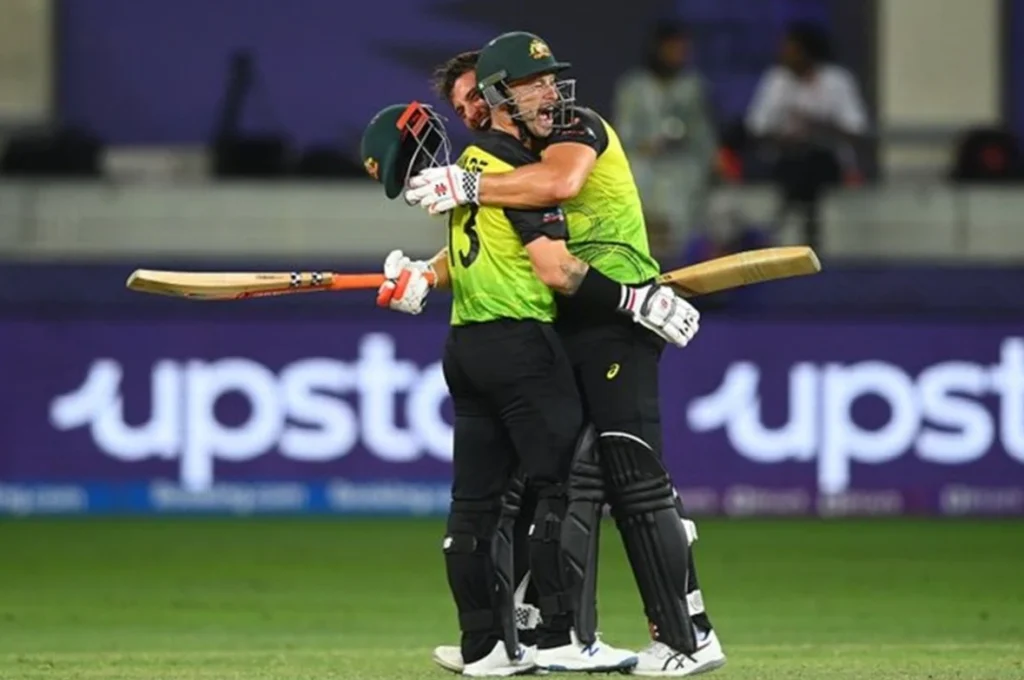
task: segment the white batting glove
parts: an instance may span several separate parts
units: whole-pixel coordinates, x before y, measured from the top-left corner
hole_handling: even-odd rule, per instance
[[[626,287],[624,299],[621,309],[632,316],[634,321],[655,333],[668,342],[679,347],[685,347],[698,332],[700,315],[697,309],[673,291],[670,287],[662,285],[650,285],[641,287]]]
[[[480,172],[468,172],[457,165],[450,165],[441,167],[425,169],[410,179],[404,197],[408,205],[424,208],[432,215],[444,213],[460,205],[478,203],[480,178]]]
[[[433,275],[433,269],[427,262],[410,260],[401,250],[393,250],[387,257],[384,264],[384,274],[387,279],[378,290],[377,305],[408,314],[420,314],[425,306],[425,302],[432,285],[432,278],[428,279],[428,274]]]

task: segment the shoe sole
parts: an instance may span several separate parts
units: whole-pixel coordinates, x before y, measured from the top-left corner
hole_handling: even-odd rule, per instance
[[[461,674],[464,668],[460,666],[454,666],[436,658],[433,658],[433,660],[436,665],[445,670],[454,674]]]
[[[464,668],[463,666],[457,666],[449,664],[434,656],[433,660],[436,665],[442,669],[456,675],[462,675]],[[532,671],[527,671],[520,674],[526,674],[547,675],[548,673],[547,669],[539,666]]]
[[[514,677],[537,674],[540,669],[538,666],[512,669],[508,669],[508,672],[499,672],[470,676],[466,677]]]
[[[432,661],[439,667],[444,670],[456,675],[461,675],[464,669],[464,665],[457,665],[446,662],[443,658],[432,654]],[[547,675],[548,671],[543,667],[537,666],[533,672],[533,674],[542,675]]]
[[[633,670],[631,674],[641,677],[688,677],[708,673],[722,667],[726,664],[726,657],[723,657],[709,661],[684,674],[672,672],[660,671],[646,672]]]
[[[610,674],[614,673],[629,674],[635,667],[639,661],[639,657],[630,657],[630,658],[618,664],[609,666],[571,668],[566,666],[556,665],[546,665],[540,667],[550,672],[573,673],[602,674]]]

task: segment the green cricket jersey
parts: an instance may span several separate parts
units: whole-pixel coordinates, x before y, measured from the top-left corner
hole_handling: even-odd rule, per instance
[[[457,207],[450,213],[448,235],[449,273],[453,298],[452,302],[451,325],[456,326],[502,319],[532,319],[544,322],[552,322],[556,315],[555,293],[536,276],[525,246],[536,238],[566,239],[568,235],[564,213],[557,207],[533,210],[519,210],[487,206],[468,205]],[[540,161],[539,156],[524,147],[515,137],[499,131],[480,133],[459,158],[458,164],[466,170],[484,173],[512,171],[515,167]]]
[[[636,284],[653,279],[661,271],[658,262],[651,256],[641,201],[627,158],[617,134],[610,124],[590,109],[579,107],[575,109],[577,121],[572,127],[557,130],[548,138],[546,145],[568,142],[582,143],[593,148],[598,154],[596,164],[579,194],[573,199],[562,204],[568,223],[570,252],[619,283]]]

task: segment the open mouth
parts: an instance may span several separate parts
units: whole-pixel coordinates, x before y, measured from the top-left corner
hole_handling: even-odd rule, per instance
[[[555,107],[553,104],[539,109],[537,114],[537,118],[540,122],[548,124],[552,123]]]

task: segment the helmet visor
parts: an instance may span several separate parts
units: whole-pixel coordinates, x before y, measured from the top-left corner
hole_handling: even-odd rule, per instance
[[[396,167],[400,173],[404,167],[403,186],[407,185],[410,178],[425,169],[449,165],[451,156],[451,142],[446,130],[443,117],[431,107],[417,102],[412,102],[398,119],[396,126],[400,132],[400,144]]]
[[[508,83],[503,76],[481,83],[480,88],[491,110],[506,107],[512,119],[529,125],[537,121],[549,123],[552,129],[566,128],[574,123],[574,115],[576,79],[555,79],[552,73],[540,75],[524,83]]]

